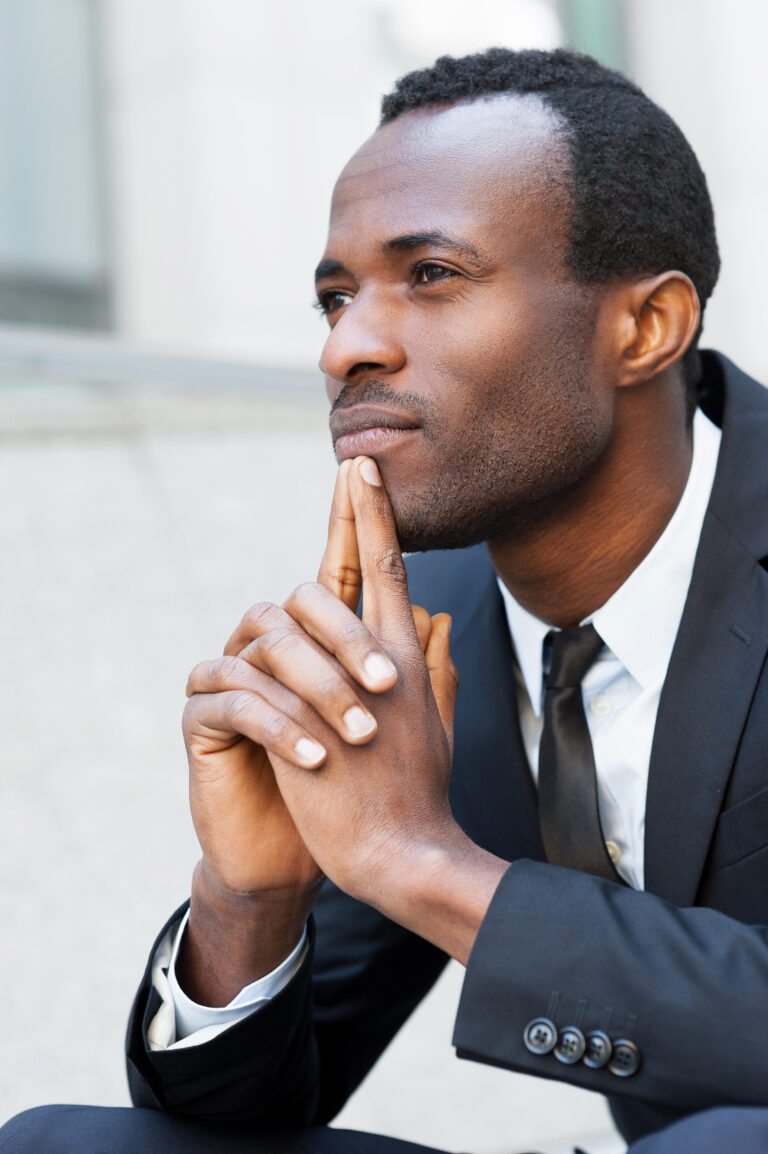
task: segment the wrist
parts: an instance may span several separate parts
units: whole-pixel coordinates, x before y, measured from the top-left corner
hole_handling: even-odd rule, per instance
[[[370,876],[366,900],[387,916],[433,943],[463,964],[467,962],[476,937],[494,893],[509,864],[478,846],[452,820],[436,836],[411,840],[399,847],[391,844],[385,860]]]
[[[182,988],[193,1001],[210,1006],[226,1005],[247,985],[269,973],[288,957],[299,941],[320,887],[320,881],[308,885],[243,892],[234,891],[222,884],[204,859],[196,866],[193,877],[189,920],[177,961],[177,977]]]

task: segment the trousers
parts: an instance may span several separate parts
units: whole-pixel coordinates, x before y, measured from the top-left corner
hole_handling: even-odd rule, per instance
[[[74,1106],[43,1106],[18,1115],[0,1129],[0,1151],[4,1154],[145,1154],[149,1151],[165,1154],[441,1154],[427,1147],[379,1135],[317,1126],[282,1132],[243,1130],[224,1128],[147,1109]],[[741,1154],[768,1154],[768,1108],[716,1108],[692,1115],[633,1144],[626,1154],[720,1154],[731,1149]]]

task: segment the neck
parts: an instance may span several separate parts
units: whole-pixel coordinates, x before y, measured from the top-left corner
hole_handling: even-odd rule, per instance
[[[673,393],[660,384],[649,387],[661,395],[662,404],[648,404],[649,395],[631,394],[622,400],[610,445],[594,469],[559,504],[522,531],[487,543],[495,570],[518,602],[536,617],[559,628],[573,627],[602,606],[631,574],[655,544],[674,513],[686,485],[692,457],[692,436],[685,419],[682,392],[678,386]]]

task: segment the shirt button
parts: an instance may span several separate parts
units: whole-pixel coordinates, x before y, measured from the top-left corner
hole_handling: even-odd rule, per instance
[[[619,860],[621,856],[621,852],[620,848],[616,842],[612,840],[608,840],[605,842],[607,851],[612,862],[616,864]]]
[[[609,696],[604,693],[599,693],[591,700],[589,708],[594,715],[600,717],[604,717],[610,714],[613,708],[613,704]]]

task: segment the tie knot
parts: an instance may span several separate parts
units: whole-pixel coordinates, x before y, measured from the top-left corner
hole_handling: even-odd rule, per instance
[[[585,674],[592,665],[604,643],[591,623],[586,625],[558,631],[552,631],[546,636],[552,647],[550,669],[545,682],[546,688],[567,688],[579,686]]]

